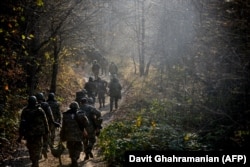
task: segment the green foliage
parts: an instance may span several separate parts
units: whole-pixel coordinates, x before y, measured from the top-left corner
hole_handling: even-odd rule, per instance
[[[164,109],[171,103],[160,101],[155,99],[150,102],[148,109],[144,108],[139,111],[140,112],[132,111],[133,112],[126,111],[126,121],[125,119],[118,121],[112,123],[103,129],[99,138],[99,143],[98,143],[102,150],[105,159],[111,163],[122,163],[125,151],[138,150],[142,151],[145,150],[173,150],[177,151],[182,150],[202,150],[202,144],[198,142],[199,136],[195,133],[186,132],[182,129],[178,129],[178,126],[173,126],[174,123],[171,121],[169,116],[164,116]]]

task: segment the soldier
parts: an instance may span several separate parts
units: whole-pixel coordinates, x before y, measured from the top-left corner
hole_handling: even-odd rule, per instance
[[[99,135],[101,127],[102,119],[100,119],[101,115],[100,111],[98,110],[94,107],[88,104],[88,100],[85,98],[83,98],[81,102],[82,104],[80,110],[83,112],[85,112],[87,117],[89,121],[89,125],[86,129],[88,135],[85,137],[83,142],[84,144],[84,148],[85,156],[84,161],[88,160],[90,158],[88,157],[93,158],[92,150],[94,145],[96,141],[96,135]]]
[[[32,162],[32,167],[39,167],[39,160],[42,150],[43,142],[47,142],[45,141],[48,140],[49,132],[49,128],[45,112],[43,110],[38,104],[37,106],[37,100],[35,96],[30,96],[28,100],[28,105],[23,110],[21,114],[21,120],[19,130],[19,137],[17,141],[20,143],[23,137],[27,142],[27,147],[29,151],[30,159]]]
[[[46,101],[45,103],[45,98],[43,94],[44,93],[38,93],[36,96],[38,103],[44,111],[46,115],[48,122],[50,133],[51,135],[51,129],[55,128],[56,127],[60,127],[60,124],[56,122],[55,122],[53,114],[51,109],[48,103]],[[47,155],[49,143],[51,141],[49,141],[42,143],[44,144],[42,152],[45,158],[47,158]]]
[[[103,107],[105,107],[105,95],[107,92],[107,85],[108,85],[107,81],[103,80],[99,77],[98,78],[96,82],[97,86],[97,94],[99,102],[99,109]]]
[[[86,82],[84,88],[87,92],[88,98],[93,98],[94,103],[93,101],[94,105],[95,103],[95,98],[97,94],[97,88],[96,83],[93,79],[93,77],[89,77],[89,79],[87,83]]]
[[[111,76],[111,79],[117,76],[118,72],[118,67],[114,64],[116,63],[112,62],[111,63],[109,67],[109,72]]]
[[[100,66],[98,62],[97,64],[97,60],[94,60],[93,63],[92,67],[92,71],[94,75],[94,76],[96,80],[99,75],[99,71],[101,67]]]
[[[110,102],[110,113],[113,109],[113,102],[115,106],[115,109],[119,108],[118,107],[118,100],[121,99],[121,88],[122,90],[121,84],[120,84],[118,79],[116,78],[112,78],[111,81],[108,86],[109,90]]]
[[[47,102],[49,105],[52,111],[53,116],[55,121],[56,122],[60,124],[61,123],[62,115],[60,109],[60,105],[58,101],[56,100],[55,99],[55,95],[54,93],[50,93],[48,96],[48,98]],[[55,134],[55,130],[56,130],[55,126],[51,126],[50,128],[52,129],[50,129],[51,133],[51,142],[52,146],[54,144]]]
[[[69,151],[69,155],[71,159],[71,167],[78,167],[77,159],[78,160],[79,159],[81,151],[82,151],[82,141],[85,129],[88,125],[88,120],[85,114],[85,113],[79,111],[79,107],[78,103],[74,101],[69,105],[70,109],[63,113],[62,128],[60,133],[60,137],[61,141],[66,141],[67,143],[67,147]],[[87,135],[86,133],[85,136]]]
[[[83,90],[76,92],[76,96],[75,100],[80,106],[81,100],[83,97],[87,97],[87,92],[84,88]]]
[[[101,74],[106,76],[109,63],[107,59],[103,56],[101,56],[101,60],[100,63],[101,67],[101,71],[102,73]]]

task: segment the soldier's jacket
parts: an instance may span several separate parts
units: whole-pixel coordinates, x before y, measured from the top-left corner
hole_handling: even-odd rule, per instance
[[[118,69],[116,65],[115,64],[111,64],[109,67],[109,72],[112,74],[117,74]]]
[[[60,133],[60,137],[62,141],[80,141],[82,140],[83,130],[87,125],[88,127],[88,120],[85,119],[85,114],[82,115],[82,113],[77,113],[77,112],[70,109],[70,110],[67,111],[63,113],[62,126],[61,132]]]
[[[48,122],[48,123],[50,127],[53,126],[54,126],[54,122],[55,122],[53,114],[51,109],[48,103],[46,102],[41,102],[41,104],[40,104],[42,109],[43,109],[46,115]]]
[[[97,63],[95,64],[93,64],[92,68],[92,72],[97,73],[99,71],[100,67],[101,66]]]
[[[108,85],[107,81],[103,80],[98,80],[96,81],[95,81],[97,86],[97,90],[98,94],[103,94],[107,93],[107,85]]]
[[[77,104],[81,104],[81,99],[85,97],[87,97],[87,92],[83,90],[82,91],[76,92],[76,97],[75,101],[79,103]]]
[[[101,125],[102,121],[99,121],[101,116],[100,110],[99,112],[95,107],[94,107],[90,105],[84,104],[86,105],[82,105],[80,109],[83,113],[84,111],[89,121],[89,126],[87,127],[92,127],[101,129]]]
[[[112,98],[113,97],[121,98],[121,89],[122,89],[121,85],[117,79],[113,79],[109,84],[108,88],[109,86],[109,94]]]
[[[62,116],[60,109],[60,107],[59,103],[55,100],[51,100],[46,102],[48,103],[50,107],[55,121],[59,123],[61,122]]]
[[[97,91],[96,83],[93,81],[91,82],[87,82],[84,87],[84,89],[86,89],[88,96],[91,97],[95,96]]]
[[[34,108],[30,108],[28,107],[24,108],[21,114],[21,121],[19,129],[19,133],[27,139],[33,136],[36,136],[45,135],[49,133],[49,128],[47,120],[45,113],[40,106],[35,106]]]

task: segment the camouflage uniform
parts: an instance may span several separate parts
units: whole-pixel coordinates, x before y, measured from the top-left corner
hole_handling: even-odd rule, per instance
[[[85,155],[85,160],[89,159],[89,155],[92,159],[93,157],[93,156],[92,152],[91,152],[96,141],[96,131],[98,131],[102,128],[98,121],[99,119],[100,121],[101,113],[101,112],[94,107],[90,105],[87,104],[87,99],[85,98],[82,99],[82,104],[80,110],[83,112],[85,112],[87,117],[89,121],[89,125],[86,127],[87,135],[88,133],[87,137],[85,137],[83,142],[84,144],[84,150],[86,157]]]
[[[87,98],[87,92],[84,88],[83,90],[76,92],[76,96],[75,101],[78,102],[79,106],[81,103],[81,99],[83,98]]]
[[[62,115],[60,109],[60,104],[55,100],[55,96],[54,93],[50,93],[48,97],[47,103],[48,103],[51,109],[54,119],[57,123],[61,123]],[[52,129],[50,129],[51,133],[51,142],[52,146],[54,144],[55,134],[56,127],[54,126],[49,127]]]
[[[116,76],[118,73],[118,69],[116,65],[115,66],[114,62],[111,62],[110,66],[109,67],[109,72],[111,76],[111,79],[115,77],[116,77]]]
[[[20,142],[23,136],[26,141],[27,139],[27,147],[29,151],[30,159],[32,162],[32,167],[38,167],[39,165],[39,160],[42,150],[43,142],[46,142],[48,139],[49,128],[47,120],[45,113],[40,106],[36,104],[36,97],[32,95],[29,99],[29,103],[27,107],[24,108],[21,114],[21,120],[19,130],[19,137],[18,141]]]
[[[107,92],[107,83],[108,85],[107,81],[103,80],[99,77],[98,78],[96,82],[97,88],[97,94],[99,102],[99,108],[105,107],[105,95]]]
[[[95,99],[97,91],[97,88],[96,83],[91,76],[90,78],[89,76],[89,81],[85,84],[84,88],[87,92],[87,96],[90,98],[93,98],[95,104]]]
[[[122,90],[121,84],[120,84],[118,79],[117,78],[113,78],[109,84],[108,86],[109,90],[110,102],[110,111],[114,110],[113,109],[113,102],[115,106],[115,109],[119,108],[118,107],[118,100],[121,99],[121,88]]]
[[[85,127],[88,126],[88,122],[87,118],[84,113],[79,113],[78,111],[79,107],[77,102],[72,102],[70,105],[70,109],[63,113],[62,126],[62,128],[60,134],[61,141],[67,141],[67,147],[69,151],[69,155],[71,159],[72,163],[71,167],[76,167],[78,166],[77,161],[79,159],[81,151],[82,151],[82,147],[83,133]]]
[[[53,114],[51,109],[49,105],[45,100],[43,93],[38,93],[36,96],[39,104],[40,104],[41,107],[44,111],[46,115],[48,122],[50,134],[51,134],[51,129],[55,128],[55,126],[58,127],[60,126],[60,124],[55,122]],[[45,158],[47,158],[47,155],[49,143],[51,141],[46,141],[48,142],[44,142],[43,148],[42,152]]]

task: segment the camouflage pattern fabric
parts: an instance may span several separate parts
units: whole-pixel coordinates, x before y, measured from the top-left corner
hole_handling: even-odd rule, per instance
[[[83,119],[88,118],[84,115],[86,114],[79,114],[77,111],[77,110],[70,109],[64,113],[63,114],[62,128],[60,134],[61,141],[67,141],[67,147],[69,151],[69,155],[72,161],[71,167],[79,166],[77,165],[77,161],[79,158],[80,154],[82,150],[82,141],[83,131],[86,126],[88,126],[88,121]]]
[[[62,116],[60,109],[60,105],[57,101],[53,100],[55,101],[47,101],[47,103],[48,103],[50,107],[55,121],[59,123],[61,122]]]
[[[78,166],[77,161],[79,159],[81,151],[82,151],[82,148],[83,146],[81,141],[67,141],[67,147],[69,151],[69,155],[71,159],[72,162],[71,167],[76,167]]]
[[[98,110],[94,107],[90,105],[84,104],[83,106],[82,104],[81,110],[84,111],[89,121],[89,126],[86,127],[86,130],[88,134],[88,136],[84,138],[83,142],[84,144],[84,151],[86,155],[86,157],[88,157],[90,153],[92,156],[92,153],[91,152],[96,141],[96,129],[101,129],[101,125],[97,125],[96,123],[97,123],[96,119],[99,119],[101,116],[101,114],[99,110]]]
[[[49,105],[51,109],[54,119],[57,123],[61,123],[62,115],[60,110],[60,106],[58,102],[55,100],[49,100],[51,101],[47,101],[47,102]],[[53,125],[50,126],[51,136],[51,144],[55,143],[54,142],[55,136],[56,127]]]
[[[40,102],[41,107],[44,111],[46,115],[48,122],[49,127],[49,131],[50,135],[49,138],[51,141],[51,134],[53,133],[52,130],[56,128],[55,127],[54,122],[55,122],[53,114],[51,109],[48,103],[46,102]],[[42,152],[45,158],[47,158],[47,154],[49,146],[49,140],[45,140],[45,138],[43,144],[43,148]]]
[[[38,106],[35,106],[31,108],[28,107],[24,108],[24,109],[21,114],[21,121],[19,130],[20,136],[24,136],[24,139],[28,140],[27,141],[27,147],[29,151],[30,159],[32,162],[32,167],[39,167],[38,163],[42,150],[43,143],[47,141],[43,141],[44,139],[46,140],[49,132],[49,128],[46,116],[43,110]]]
[[[118,100],[121,99],[121,89],[122,89],[121,85],[118,80],[119,79],[113,78],[109,84],[108,88],[109,88],[110,104],[110,111],[114,110],[113,109],[113,105],[115,105],[115,109],[119,108],[118,107]]]
[[[27,147],[29,152],[30,158],[30,159],[32,162],[32,167],[38,167],[39,165],[39,160],[41,153],[42,149],[42,145],[43,141],[42,140],[42,136],[29,136],[31,137],[27,138]]]
[[[55,122],[53,114],[51,109],[48,103],[46,102],[41,102],[40,104],[42,109],[43,109],[46,115],[50,129],[53,125],[54,127],[54,122]]]
[[[23,135],[25,139],[29,139],[27,138],[35,136],[40,135],[44,135],[49,133],[49,128],[46,116],[43,110],[38,106],[33,107],[35,108],[24,108],[21,114],[21,122],[19,132]]]
[[[72,111],[71,109],[63,113],[63,117],[62,126],[61,130],[60,135],[62,141],[81,141],[82,139],[82,132],[79,126],[77,121],[76,120],[77,114],[76,116],[76,111]]]
[[[83,142],[84,146],[84,151],[87,156],[90,152],[91,154],[91,152],[96,141],[96,137],[95,130],[96,128],[94,126],[90,126],[86,128],[86,130],[88,134],[87,138],[84,138]]]
[[[108,85],[107,81],[99,79],[99,80],[96,81],[97,89],[97,94],[99,102],[100,108],[105,106],[105,95],[107,92],[107,85]]]

